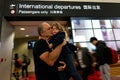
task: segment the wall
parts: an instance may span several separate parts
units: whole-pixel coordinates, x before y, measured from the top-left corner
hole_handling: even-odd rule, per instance
[[[14,32],[13,30],[15,29],[9,25],[5,19],[3,19],[2,22],[2,26],[1,39],[0,54],[0,60],[1,58],[0,67],[0,80],[10,80],[11,66],[12,52],[13,46]]]
[[[3,10],[4,2],[6,0],[2,0],[0,3],[0,47],[1,45],[1,34],[2,22],[3,13],[4,9]]]
[[[37,40],[37,38],[18,38],[14,40],[14,47],[13,54],[16,53],[18,53],[21,59],[22,57],[23,52],[24,53],[28,55],[29,58],[30,56],[31,61],[30,66],[29,64],[28,71],[30,72],[34,72],[34,64],[33,60],[32,49],[28,49],[27,45],[28,47],[28,41],[33,40]]]

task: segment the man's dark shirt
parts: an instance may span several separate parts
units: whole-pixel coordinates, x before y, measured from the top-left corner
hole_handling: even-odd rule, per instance
[[[36,80],[59,80],[58,77],[57,70],[57,66],[52,66],[52,67],[47,64],[43,61],[41,60],[39,56],[43,53],[47,51],[50,52],[51,52],[51,50],[48,45],[46,41],[42,39],[41,39],[35,43],[35,46],[33,50],[33,54],[34,58],[35,68]]]

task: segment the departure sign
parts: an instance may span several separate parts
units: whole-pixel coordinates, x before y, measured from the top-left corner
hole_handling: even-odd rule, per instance
[[[94,4],[88,3],[90,4],[86,3],[79,3],[63,2],[53,2],[55,3],[51,2],[39,2],[41,1],[33,2],[34,1],[30,2],[31,1],[27,2],[23,1],[24,2],[10,2],[12,1],[8,2],[8,8],[6,12],[7,13],[9,13],[6,15],[13,15],[11,16],[20,15],[24,15],[29,16],[33,15],[36,16],[34,15],[47,16],[45,15],[54,16],[70,16],[74,15],[72,14],[73,12],[75,16],[76,15],[81,15],[78,13],[82,13],[86,14],[83,12],[94,11],[101,11],[101,5],[99,4]]]
[[[23,4],[20,3],[16,5],[15,4],[11,4],[10,7],[10,12],[11,14],[15,14],[16,11],[16,14],[23,14],[21,15],[28,14],[46,14],[44,15],[53,14],[64,14],[65,12],[65,10],[100,10],[100,8],[101,10],[100,5],[69,5],[71,4],[65,5],[51,4],[45,5],[47,4],[25,4],[27,3]]]
[[[118,16],[116,17],[120,16],[120,3],[96,3],[90,2],[92,3],[84,2],[60,2],[44,1],[40,2],[42,1],[19,1],[13,2],[11,1],[6,4],[7,8],[6,9],[5,15],[14,16],[65,16],[69,17],[71,16],[88,17],[92,17],[90,16],[99,17],[106,17],[115,16],[113,17]]]

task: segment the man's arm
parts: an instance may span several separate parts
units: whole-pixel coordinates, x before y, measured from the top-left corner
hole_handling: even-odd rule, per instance
[[[45,52],[39,56],[41,60],[42,60],[50,66],[53,66],[56,61],[58,58],[61,52],[62,48],[66,43],[66,41],[62,41],[64,42],[62,43],[56,47],[53,51],[49,53],[48,51]]]

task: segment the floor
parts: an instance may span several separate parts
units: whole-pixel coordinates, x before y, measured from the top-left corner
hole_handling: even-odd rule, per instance
[[[120,61],[119,59],[118,63],[110,65],[110,73],[112,80],[120,80]]]
[[[118,63],[110,65],[110,70],[111,80],[120,80],[120,61],[119,59]],[[33,73],[29,75],[29,80],[35,80],[35,75]],[[13,76],[11,80],[15,80]],[[21,79],[20,78],[20,80],[21,80]]]

